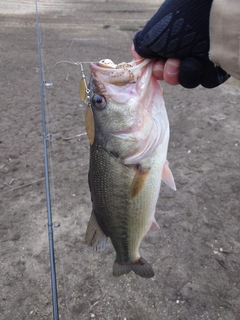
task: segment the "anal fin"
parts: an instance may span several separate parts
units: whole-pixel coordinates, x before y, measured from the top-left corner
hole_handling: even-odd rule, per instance
[[[96,219],[96,217],[93,211],[92,211],[90,219],[88,223],[88,224],[85,236],[85,241],[87,245],[92,247],[94,250],[99,251],[103,251],[106,249],[107,241],[107,237],[104,232],[103,232]]]
[[[113,268],[113,276],[117,277],[128,273],[131,271],[133,271],[138,275],[141,277],[146,278],[150,278],[154,276],[154,272],[151,266],[144,258],[140,257],[141,258],[136,261],[131,263],[123,263],[116,261],[115,262]]]
[[[154,217],[154,220],[151,225],[149,231],[155,231],[160,229],[159,225],[158,224],[155,219]]]

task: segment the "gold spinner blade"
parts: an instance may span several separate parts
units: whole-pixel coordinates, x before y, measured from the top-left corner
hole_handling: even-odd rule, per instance
[[[79,95],[82,102],[84,102],[86,100],[87,94],[87,86],[85,78],[83,78],[80,80],[79,89]]]

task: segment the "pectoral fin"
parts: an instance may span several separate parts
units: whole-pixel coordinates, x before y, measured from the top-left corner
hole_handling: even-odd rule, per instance
[[[137,170],[131,185],[130,192],[130,197],[133,198],[139,194],[139,193],[143,188],[147,177],[149,173],[150,169],[147,169],[143,170],[140,165]]]
[[[94,250],[99,251],[104,251],[106,248],[107,241],[107,237],[104,232],[103,232],[96,219],[94,212],[92,211],[91,217],[88,223],[88,224],[85,236],[85,241],[87,245],[91,246]]]
[[[166,161],[163,168],[162,175],[162,179],[165,183],[167,185],[172,189],[175,191],[176,191],[176,187],[172,173],[169,167],[169,163],[166,159]]]

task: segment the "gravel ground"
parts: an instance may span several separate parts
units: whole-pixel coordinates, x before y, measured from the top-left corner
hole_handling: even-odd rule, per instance
[[[89,148],[84,126],[85,107],[79,100],[78,89],[81,72],[77,65],[60,61],[77,61],[86,62],[109,58],[116,62],[131,61],[130,45],[135,32],[140,29],[158,8],[159,1],[86,1],[75,2],[71,1],[39,1],[39,8],[42,37],[42,49],[45,81],[53,82],[53,88],[46,92],[46,118],[49,137],[48,143],[53,221],[56,265],[60,319],[153,320],[240,320],[240,238],[239,234],[240,214],[240,174],[239,165],[240,153],[239,110],[240,88],[238,82],[232,80],[216,89],[208,90],[201,87],[191,90],[163,85],[165,100],[170,122],[171,135],[168,157],[178,190],[174,192],[163,184],[157,207],[156,218],[161,230],[150,233],[143,241],[141,247],[145,257],[152,265],[156,274],[154,278],[145,280],[132,273],[116,279],[112,275],[114,251],[110,243],[106,252],[100,253],[92,252],[84,243],[84,235],[91,210],[91,204],[87,181]],[[0,286],[0,318],[6,320],[52,319],[52,309],[44,173],[36,30],[35,26],[34,1],[2,1],[0,5],[0,18],[1,104],[0,203],[1,207],[0,226],[0,244],[1,263]],[[83,64],[88,78],[88,64]]]

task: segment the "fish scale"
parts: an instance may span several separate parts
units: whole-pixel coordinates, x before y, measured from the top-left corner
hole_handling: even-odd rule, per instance
[[[152,188],[152,192],[146,189],[141,192],[133,199],[130,198],[130,187],[137,170],[132,166],[126,166],[117,162],[115,158],[111,156],[99,146],[94,144],[91,146],[90,167],[91,193],[93,204],[93,210],[97,213],[96,217],[98,222],[105,234],[111,238],[114,247],[117,253],[117,259],[121,261],[136,260],[136,248],[138,248],[142,238],[149,229],[151,225],[151,219],[147,224],[145,220],[145,212],[149,212],[153,211],[155,206],[153,196],[158,197],[159,190]],[[154,180],[156,180],[156,168],[153,175],[149,175],[147,184],[150,188],[155,185]],[[161,165],[157,164],[159,177],[161,174]],[[136,227],[131,230],[132,225]]]

